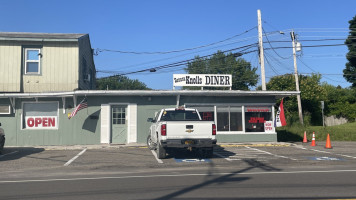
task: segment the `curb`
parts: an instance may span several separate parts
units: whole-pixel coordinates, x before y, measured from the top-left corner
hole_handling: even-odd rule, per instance
[[[121,145],[113,144],[89,145],[85,145],[59,146],[9,146],[4,148],[15,148],[30,149],[34,149],[55,150],[72,150],[93,149],[109,149],[130,148],[140,148],[144,149],[147,148],[147,144],[134,143],[132,144]],[[216,146],[223,147],[288,147],[294,145],[290,143],[280,142],[282,143],[273,143],[267,142],[269,143],[220,143],[216,144]]]

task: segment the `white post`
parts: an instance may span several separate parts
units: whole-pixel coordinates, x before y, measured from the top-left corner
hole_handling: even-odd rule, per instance
[[[262,28],[261,15],[261,11],[259,10],[257,10],[258,20],[258,29],[259,47],[259,55],[261,68],[261,72],[262,90],[265,91],[266,91],[265,71],[264,58],[263,42],[262,33]]]

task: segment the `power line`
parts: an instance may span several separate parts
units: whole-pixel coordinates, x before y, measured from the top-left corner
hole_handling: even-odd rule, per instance
[[[300,59],[298,58],[299,61],[305,66],[314,72],[317,72],[314,70]],[[327,77],[323,77],[325,78],[335,82],[343,83],[344,82],[338,81]]]
[[[160,59],[149,61],[142,63],[125,66],[120,67],[122,68],[130,68],[138,66],[143,65],[149,64],[162,61],[169,60],[175,58],[180,57],[197,53],[207,51],[218,48],[235,44],[247,41],[252,38],[255,38],[255,36],[253,37],[249,37],[238,40],[234,42],[223,45],[218,46],[203,50],[197,51],[192,52],[179,55],[167,58]]]
[[[271,48],[277,56],[283,59],[288,59],[291,57],[285,58],[287,57],[282,57],[281,55],[276,52],[269,40],[266,34],[266,38]],[[264,33],[265,33],[264,29],[262,29]]]
[[[132,74],[149,71],[153,70],[157,70],[162,69],[175,67],[185,65],[192,61],[194,61],[195,58],[191,59],[190,59],[177,62],[169,64],[159,66],[155,67],[152,67],[140,70],[129,72],[118,74],[119,75],[127,75]],[[247,45],[240,47],[223,51],[221,52],[224,53],[229,52],[241,49],[243,49],[241,52],[249,49],[256,46],[258,44],[254,43],[253,44]],[[244,53],[237,52],[239,53],[235,53],[233,54],[237,57],[242,55]],[[214,52],[214,54],[210,54],[205,56],[201,56],[200,58],[206,58],[211,56],[215,54]],[[99,70],[98,72],[100,72]]]
[[[168,54],[181,52],[185,51],[189,51],[194,50],[211,46],[227,41],[242,35],[248,33],[258,27],[256,26],[252,28],[241,33],[225,39],[217,42],[214,42],[209,44],[196,47],[183,49],[177,50],[166,51],[156,52],[143,52],[127,51],[119,50],[101,49],[97,48],[97,52],[105,52],[103,51],[112,52],[128,54]]]
[[[128,75],[133,74],[150,71],[152,70],[152,72],[157,70],[169,68],[172,68],[188,64],[188,62],[194,61],[194,57],[193,59],[190,59],[177,62],[160,66],[147,68],[130,72],[122,73],[119,74],[119,73],[116,75]],[[240,47],[232,49],[231,49],[225,51],[221,51],[224,53],[234,51],[241,49],[243,49],[243,50],[237,53],[235,53],[235,55],[242,54],[238,56],[247,54],[258,51],[258,49],[249,51],[245,51],[253,47],[257,47],[257,43],[252,43],[254,44],[247,45]],[[327,44],[325,45],[315,45],[303,46],[303,48],[308,48],[323,47],[338,46],[347,45],[345,44]],[[273,49],[289,49],[293,47],[291,47],[276,47]],[[205,56],[199,57],[202,58],[206,58],[215,54],[214,52],[214,54],[210,54]],[[271,48],[266,48],[266,50],[269,50],[273,48]],[[99,71],[98,71],[96,72],[101,72]]]
[[[264,57],[268,65],[277,76],[279,75],[277,71],[269,61],[267,57],[269,56],[265,55],[265,57]]]

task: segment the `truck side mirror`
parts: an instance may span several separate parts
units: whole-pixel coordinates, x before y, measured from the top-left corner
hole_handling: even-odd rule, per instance
[[[152,118],[148,118],[147,121],[148,122],[156,123],[155,122],[157,121]]]

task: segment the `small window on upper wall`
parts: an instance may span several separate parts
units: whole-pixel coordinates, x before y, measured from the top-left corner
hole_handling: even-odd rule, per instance
[[[0,103],[0,115],[3,114],[10,114],[11,112],[10,105],[1,105]]]
[[[40,63],[41,53],[40,49],[32,48],[26,48],[25,51],[25,74],[40,74]]]

